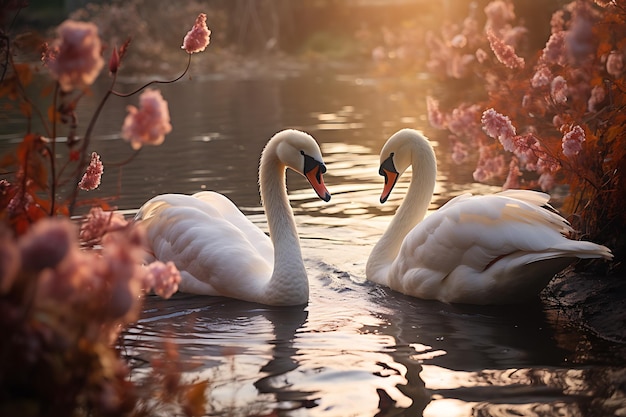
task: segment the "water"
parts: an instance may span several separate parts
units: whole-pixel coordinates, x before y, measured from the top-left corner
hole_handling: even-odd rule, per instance
[[[448,144],[428,130],[423,98],[432,91],[426,78],[403,83],[328,74],[306,74],[302,76],[259,80],[193,79],[160,88],[169,105],[174,129],[161,147],[147,147],[129,164],[119,168],[112,164],[131,155],[130,147],[118,137],[127,104],[136,104],[136,99],[111,98],[97,126],[93,148],[100,153],[106,168],[102,186],[90,196],[117,198],[112,202],[129,215],[153,195],[168,192],[190,193],[211,188],[227,195],[263,230],[268,230],[259,202],[257,179],[258,157],[268,137],[286,127],[308,130],[319,142],[328,168],[325,181],[333,196],[329,204],[317,199],[305,180],[294,174],[287,175],[290,198],[295,211],[311,287],[310,302],[306,307],[275,308],[228,299],[178,294],[168,301],[148,295],[140,320],[126,331],[125,351],[137,364],[162,350],[166,339],[177,345],[187,380],[209,380],[206,396],[209,414],[219,416],[529,416],[616,416],[615,407],[626,407],[622,396],[625,378],[625,346],[600,339],[571,321],[556,308],[541,302],[509,307],[454,306],[407,297],[365,281],[364,272],[367,256],[387,225],[407,186],[401,181],[385,206],[378,202],[383,180],[378,175],[378,152],[388,136],[403,126],[423,129],[434,137],[441,168],[432,210],[463,191],[484,192],[496,190],[471,182],[471,168],[450,165]],[[7,121],[4,132],[19,131],[15,120]],[[12,147],[9,133],[2,142],[3,150]],[[134,369],[135,378],[141,377],[146,365]],[[104,86],[96,86],[94,97],[101,96]]]

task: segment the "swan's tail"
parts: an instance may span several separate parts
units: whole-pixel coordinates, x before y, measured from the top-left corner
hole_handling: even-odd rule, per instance
[[[607,260],[613,260],[613,255],[611,251],[608,247],[591,242],[585,241],[568,241],[556,247],[552,248],[557,254],[560,249],[563,256],[574,256],[582,259],[603,258]]]

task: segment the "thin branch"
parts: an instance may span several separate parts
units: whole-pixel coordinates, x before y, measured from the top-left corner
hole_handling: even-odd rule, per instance
[[[107,91],[100,102],[93,115],[88,126],[80,148],[80,160],[75,172],[74,184],[69,206],[69,211],[70,217],[73,213],[73,210],[75,206],[78,194],[78,185],[82,175],[87,166],[87,151],[91,136],[97,120],[107,100],[113,92],[113,86],[115,85],[117,74],[115,73],[112,80],[111,86]]]
[[[123,93],[112,90],[109,92],[112,94],[119,97],[128,97],[133,95],[141,91],[149,86],[153,84],[167,84],[176,82],[184,77],[188,71],[190,67],[191,61],[191,55],[193,54],[188,54],[188,61],[187,65],[182,74],[174,79],[170,80],[153,80],[133,91],[128,93]]]

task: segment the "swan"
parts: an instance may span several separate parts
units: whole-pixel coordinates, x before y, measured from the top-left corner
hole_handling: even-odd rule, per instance
[[[173,261],[181,273],[180,292],[227,297],[269,305],[283,306],[307,304],[309,295],[307,274],[303,261],[294,218],[286,190],[286,168],[290,168],[306,177],[318,196],[325,201],[331,200],[322,176],[326,170],[318,144],[309,134],[296,130],[288,129],[276,133],[267,143],[262,153],[259,166],[259,186],[269,228],[269,237],[249,220],[227,197],[213,191],[203,191],[193,195],[165,194],[154,197],[142,206],[134,218],[145,226],[150,256],[163,262]]]
[[[556,273],[562,270],[577,258],[596,258],[613,259],[609,248],[591,242],[570,240],[566,236],[573,231],[567,221],[548,206],[549,195],[529,190],[508,190],[490,195],[478,196],[466,194],[455,197],[433,213],[425,217],[435,186],[437,170],[436,156],[428,139],[414,129],[402,129],[390,137],[381,150],[379,175],[384,176],[384,187],[380,198],[381,204],[386,201],[397,180],[408,167],[412,165],[412,177],[406,196],[384,233],[371,252],[366,265],[366,279],[407,295],[450,303],[480,304],[507,304],[527,301],[538,295]]]

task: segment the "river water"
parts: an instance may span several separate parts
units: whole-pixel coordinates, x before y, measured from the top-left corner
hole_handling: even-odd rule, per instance
[[[327,204],[317,199],[305,180],[292,173],[287,176],[290,199],[295,212],[311,288],[310,301],[306,307],[274,308],[224,298],[177,294],[168,301],[148,295],[141,318],[126,331],[124,346],[128,356],[147,360],[170,339],[178,348],[187,380],[209,380],[206,396],[209,416],[449,416],[598,416],[625,415],[626,405],[618,394],[624,391],[626,346],[599,338],[573,322],[556,306],[542,301],[507,307],[475,307],[450,305],[408,297],[365,281],[364,270],[369,252],[387,225],[407,186],[401,181],[385,206],[378,202],[383,180],[378,175],[378,152],[388,136],[404,126],[421,129],[433,136],[440,165],[433,210],[460,192],[490,192],[498,189],[472,183],[472,167],[451,165],[448,144],[428,129],[423,98],[432,93],[427,78],[407,81],[375,80],[346,75],[309,73],[292,76],[288,73],[269,79],[194,78],[159,87],[169,104],[173,128],[162,147],[145,147],[131,163],[118,168],[113,163],[126,159],[132,151],[118,136],[127,104],[136,104],[137,99],[110,99],[98,123],[93,148],[100,153],[105,167],[102,187],[91,194],[95,197],[116,197],[111,203],[130,216],[150,197],[164,192],[191,193],[202,190],[216,190],[230,197],[262,230],[267,230],[256,183],[259,154],[268,138],[282,128],[299,128],[312,134],[320,144],[328,170],[324,179],[333,197]],[[7,121],[5,133],[17,127],[17,121]],[[96,86],[93,97],[100,97],[105,86]],[[11,145],[8,134],[2,141],[3,150]],[[139,379],[146,368],[140,366],[134,372]]]

